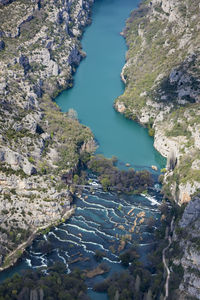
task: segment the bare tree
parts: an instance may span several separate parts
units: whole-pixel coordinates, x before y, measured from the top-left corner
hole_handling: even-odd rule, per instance
[[[175,151],[172,149],[171,149],[168,155],[167,160],[167,169],[169,170],[173,170],[175,167],[177,163],[177,158],[175,154]]]
[[[70,108],[67,113],[67,116],[72,119],[77,120],[78,119],[78,115],[76,111],[77,110],[75,110],[72,108]]]

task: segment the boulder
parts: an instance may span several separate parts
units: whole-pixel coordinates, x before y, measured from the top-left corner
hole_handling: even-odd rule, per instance
[[[22,168],[25,174],[30,175],[36,174],[37,172],[36,168],[27,160],[25,160],[22,166]]]
[[[118,112],[123,113],[125,112],[126,108],[124,104],[122,102],[118,101],[115,103],[115,107]]]
[[[12,150],[7,147],[3,147],[1,148],[0,149],[0,160],[1,162],[9,164],[12,169],[16,171],[21,169],[23,170],[25,174],[30,175],[34,174],[37,172],[36,169],[33,164],[30,163],[27,158]]]
[[[4,95],[6,92],[7,84],[4,80],[3,82],[0,82],[0,95]]]
[[[22,122],[15,122],[12,127],[16,132],[20,132],[23,128],[22,124],[20,123]]]
[[[171,84],[178,82],[178,81],[182,75],[182,72],[178,70],[174,69],[173,69],[170,74],[169,79]]]
[[[157,166],[153,165],[152,164],[151,168],[156,171],[158,170]]]

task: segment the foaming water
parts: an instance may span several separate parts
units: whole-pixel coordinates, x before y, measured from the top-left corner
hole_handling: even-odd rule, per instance
[[[24,256],[19,263],[12,270],[13,273],[21,270],[25,268],[31,268],[35,269],[52,265],[55,261],[60,261],[64,263],[66,267],[66,272],[70,273],[74,268],[87,269],[92,269],[96,267],[98,263],[95,259],[95,253],[97,249],[103,252],[105,256],[102,261],[106,263],[110,268],[109,275],[114,272],[118,272],[124,269],[118,258],[121,238],[129,235],[129,240],[127,240],[124,250],[129,248],[133,242],[137,242],[142,253],[148,252],[154,241],[152,234],[148,232],[147,220],[151,217],[159,221],[159,215],[158,207],[161,200],[159,193],[154,193],[158,203],[152,206],[148,198],[154,195],[129,196],[103,193],[99,187],[94,195],[90,195],[89,191],[84,191],[81,197],[74,200],[77,207],[76,212],[71,219],[50,231],[48,234],[42,235],[35,239],[33,243],[27,250]],[[87,281],[88,286],[91,287],[97,282],[104,279],[104,275],[101,275]],[[94,209],[94,200],[104,205],[104,209]],[[51,243],[51,250],[46,250],[40,246],[44,243]],[[136,226],[133,232],[132,228],[135,220]],[[91,298],[96,300],[96,296],[90,294]],[[6,271],[0,275],[6,277]]]
[[[75,203],[78,208],[75,215],[67,222],[59,227],[49,232],[46,236],[47,240],[50,241],[56,251],[58,256],[53,259],[63,261],[70,270],[76,267],[84,268],[93,268],[97,263],[94,258],[94,254],[97,249],[105,253],[105,257],[103,260],[109,263],[119,263],[118,259],[118,249],[121,237],[128,234],[131,235],[132,241],[137,241],[143,247],[152,243],[152,236],[150,233],[146,234],[146,221],[150,217],[159,218],[158,210],[152,209],[151,203],[146,207],[146,211],[141,208],[143,201],[147,200],[148,196],[140,196],[139,202],[136,195],[127,197],[124,200],[128,205],[122,205],[119,211],[119,205],[124,197],[120,196],[120,199],[115,195],[110,194],[105,201],[106,204],[103,210],[93,210],[93,202],[89,201],[95,197],[84,191],[82,198],[77,198]],[[35,256],[31,251],[31,256],[26,258],[30,260],[33,266],[33,258],[38,258],[39,253],[35,253]],[[51,264],[50,258],[51,254],[47,253],[40,256],[40,258],[45,256],[46,261]],[[135,219],[137,220],[137,224],[135,232],[130,232]],[[138,214],[142,212],[143,210],[144,223],[140,223],[141,218]],[[98,198],[98,190],[95,198],[99,201],[103,201],[102,195]],[[130,208],[136,213],[133,215],[127,215]],[[35,240],[34,243],[40,243],[44,236]],[[41,262],[37,259],[38,266],[44,264],[44,260]],[[67,253],[65,257],[59,252],[61,251]],[[89,259],[86,261],[82,261],[82,257]],[[84,197],[88,197],[88,201],[84,201]],[[127,247],[129,247],[131,243],[127,241]],[[115,219],[115,223],[111,218]],[[122,269],[120,265],[118,269]]]

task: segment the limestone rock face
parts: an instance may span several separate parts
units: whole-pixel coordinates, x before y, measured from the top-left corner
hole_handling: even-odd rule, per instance
[[[28,130],[33,134],[37,133],[37,130],[39,125],[38,125],[40,122],[42,118],[42,113],[32,113],[34,114],[29,114],[21,120],[22,125],[23,123],[23,128],[27,129]]]
[[[30,293],[30,300],[39,300],[38,293],[39,292],[35,289],[33,290],[31,290]]]
[[[190,297],[195,297],[196,299],[200,299],[200,279],[198,274],[200,267],[200,253],[198,245],[199,240],[200,236],[199,230],[200,222],[200,197],[196,195],[188,204],[179,223],[180,229],[184,230],[184,234],[180,236],[174,234],[173,240],[179,243],[182,254],[177,260],[174,256],[172,259],[176,265],[181,265],[184,271],[184,275],[179,287],[179,299],[187,299]]]
[[[7,163],[13,170],[17,170],[22,169],[26,175],[32,175],[36,173],[36,168],[29,162],[27,158],[24,157],[16,152],[9,149],[5,147],[1,148],[0,149],[0,161],[4,163]]]
[[[182,218],[180,222],[180,226],[183,228],[187,227],[188,226],[195,221],[200,217],[200,199],[199,197],[195,197],[194,200],[189,203],[186,208],[183,214]]]

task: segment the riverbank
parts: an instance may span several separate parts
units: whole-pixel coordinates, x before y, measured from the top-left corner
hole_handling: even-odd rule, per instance
[[[71,201],[69,186],[63,183],[62,176],[67,174],[70,180],[78,164],[80,152],[87,151],[93,151],[90,146],[93,140],[93,135],[91,131],[69,115],[61,113],[57,106],[52,100],[61,89],[72,87],[72,75],[84,55],[81,49],[80,40],[85,26],[90,23],[92,1],[86,0],[71,4],[67,0],[64,5],[62,1],[52,4],[47,1],[12,1],[12,3],[3,2],[0,6],[1,21],[0,42],[1,75],[0,84],[1,115],[0,136],[0,188],[1,192],[0,199],[1,218],[0,233],[0,266],[4,264],[5,258],[22,245],[40,228],[55,223],[62,218],[64,212],[69,209]]]
[[[192,2],[184,1],[184,3],[173,1],[169,4],[168,1],[146,1],[140,4],[139,9],[135,10],[127,22],[123,35],[124,35],[128,46],[127,61],[123,68],[121,76],[126,85],[124,94],[117,98],[115,105],[116,110],[125,115],[125,117],[138,121],[149,129],[149,133],[154,136],[154,146],[162,155],[168,158],[167,170],[163,182],[164,186],[163,190],[166,196],[176,201],[180,204],[189,202],[191,198],[200,189],[199,154],[199,147],[200,141],[197,133],[199,126],[199,87],[198,83],[199,61],[199,50],[198,17],[199,7],[197,1]],[[173,23],[174,29],[170,30]]]

